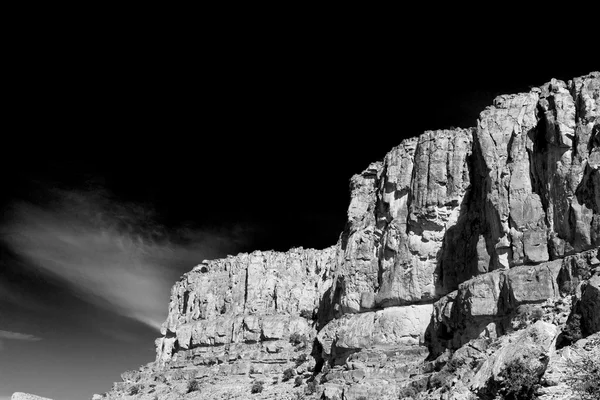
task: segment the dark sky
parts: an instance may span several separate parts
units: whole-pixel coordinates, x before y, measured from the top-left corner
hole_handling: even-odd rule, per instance
[[[64,400],[79,400],[108,390],[120,373],[152,361],[157,327],[166,316],[169,289],[178,277],[203,260],[256,249],[284,251],[293,246],[324,248],[335,243],[344,225],[350,177],[384,156],[396,144],[427,129],[474,126],[478,114],[497,94],[525,91],[554,77],[568,79],[599,68],[579,61],[565,68],[537,57],[522,60],[511,52],[489,54],[456,38],[437,43],[437,47],[411,39],[376,41],[304,38],[300,37],[263,40],[257,38],[195,43],[129,40],[105,45],[100,38],[76,45],[36,40],[23,59],[15,58],[6,137],[0,149],[2,204],[0,230],[0,400],[18,390]]]

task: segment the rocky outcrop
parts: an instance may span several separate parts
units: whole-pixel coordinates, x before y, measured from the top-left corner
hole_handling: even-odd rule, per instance
[[[589,280],[582,290],[581,300],[579,304],[579,310],[582,316],[581,323],[582,334],[587,336],[600,331],[600,276],[596,275]]]
[[[464,209],[465,198],[470,182],[468,160],[472,151],[472,130],[429,131],[418,137],[407,140],[387,154],[383,162],[373,164],[361,174],[353,177],[351,182],[352,196],[348,213],[349,218],[347,228],[343,234],[341,246],[344,255],[335,274],[334,288],[340,290],[340,304],[343,312],[357,312],[374,308],[411,304],[434,299],[444,288],[439,288],[438,269],[445,233],[455,225]]]
[[[574,398],[598,398],[598,392],[594,393],[594,386],[600,389],[600,343],[600,332],[580,340],[571,346],[553,351],[550,355],[549,363],[547,367],[538,392],[540,400],[558,400]],[[593,367],[596,367],[595,376],[589,376],[590,372],[594,371]],[[582,391],[585,396],[581,397]]]
[[[434,304],[431,324],[428,333],[428,341],[432,355],[439,355],[446,349],[457,349],[469,341],[482,335],[493,339],[502,335],[512,328],[512,321],[521,306],[529,304],[540,304],[550,298],[560,297],[562,287],[581,276],[590,276],[590,272],[598,255],[598,248],[573,256],[536,265],[524,265],[505,270],[494,271],[471,279],[459,285],[459,289],[449,294]],[[587,303],[593,308],[596,300],[592,283]],[[588,312],[589,320],[593,320],[593,312]],[[578,268],[573,270],[574,263]]]
[[[12,395],[11,400],[52,400],[47,398],[34,395],[20,392],[16,392]]]
[[[236,360],[239,354],[252,347],[271,355],[292,347],[288,342],[292,333],[312,339],[316,334],[313,323],[321,298],[331,285],[330,272],[335,262],[336,248],[330,248],[319,251],[298,248],[285,253],[259,251],[219,260],[207,261],[197,266],[173,287],[168,317],[162,328],[163,337],[157,340],[157,360],[159,364],[192,361],[195,365],[217,363],[227,365],[229,360]]]
[[[538,321],[521,332],[505,344],[482,364],[472,381],[471,388],[476,391],[486,390],[485,389],[490,379],[499,381],[501,372],[505,370],[507,366],[516,361],[522,363],[526,369],[533,372],[539,377],[543,375],[546,369],[553,343],[558,333],[558,328],[554,325],[542,321]]]
[[[347,224],[336,245],[323,250],[293,249],[285,253],[266,251],[202,262],[173,286],[168,317],[157,340],[157,361],[124,377],[106,397],[116,398],[138,384],[135,392],[183,398],[248,398],[252,385],[262,381],[261,398],[284,398],[298,392],[334,399],[415,397],[420,392],[437,399],[451,386],[454,398],[468,398],[499,379],[503,366],[522,353],[538,358],[553,353],[559,334],[570,322],[582,320],[581,335],[597,332],[598,288],[600,229],[600,73],[596,72],[567,82],[555,80],[525,93],[499,96],[482,112],[475,128],[429,131],[405,141],[351,180]],[[473,373],[457,375],[460,370],[443,365],[467,359]],[[547,367],[544,363],[529,366],[541,377]],[[187,387],[185,382],[198,382],[202,396]],[[449,387],[443,374],[457,379]]]

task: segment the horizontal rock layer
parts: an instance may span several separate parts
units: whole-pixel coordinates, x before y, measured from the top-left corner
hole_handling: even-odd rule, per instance
[[[489,337],[498,337],[508,330],[512,318],[520,306],[528,304],[539,304],[550,298],[560,297],[561,291],[566,292],[568,284],[577,280],[591,277],[591,270],[598,265],[598,248],[562,259],[529,266],[527,265],[491,272],[474,278],[459,285],[459,289],[447,295],[434,304],[431,324],[428,333],[428,344],[433,354],[439,354],[446,348],[457,349],[469,341],[482,335]],[[593,283],[590,283],[589,301],[584,304],[597,304]],[[596,318],[591,311],[585,320],[594,325]]]

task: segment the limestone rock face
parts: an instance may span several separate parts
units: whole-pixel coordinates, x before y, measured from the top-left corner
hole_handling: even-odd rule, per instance
[[[16,392],[12,395],[11,400],[52,400],[47,398],[34,395],[20,392]]]
[[[318,339],[323,348],[326,355],[335,357],[336,353],[343,353],[357,349],[390,348],[399,345],[417,345],[423,342],[426,329],[431,319],[432,304],[416,305],[402,307],[390,307],[374,312],[370,312],[345,316],[328,324],[319,332]]]
[[[469,341],[482,335],[491,338],[495,338],[505,333],[511,325],[511,321],[520,306],[530,304],[539,304],[550,298],[560,297],[560,287],[565,279],[573,279],[573,264],[577,265],[580,274],[588,274],[598,254],[598,248],[573,256],[569,256],[562,259],[534,265],[524,265],[505,270],[500,270],[478,276],[460,284],[458,290],[449,294],[434,304],[432,322],[428,336],[430,349],[433,354],[439,354],[446,349],[457,349]],[[590,284],[589,304],[592,308],[595,301],[594,284]],[[588,312],[589,320],[594,321],[594,312]]]
[[[272,252],[256,252],[203,263],[184,276],[172,289],[169,315],[162,328],[163,338],[157,339],[157,360],[162,363],[178,358],[178,352],[201,348],[219,348],[239,344],[286,340],[294,333],[313,337],[312,319],[324,293],[331,285],[330,272],[334,264],[336,248],[329,248],[321,251],[314,250],[294,249],[286,253]]]
[[[467,162],[472,150],[472,134],[470,130],[460,130],[429,131],[418,137],[407,140],[387,154],[383,162],[373,164],[361,174],[353,177],[351,182],[352,196],[348,213],[348,226],[342,236],[343,257],[336,272],[334,287],[341,290],[340,304],[344,312],[356,312],[370,308],[409,304],[437,297],[439,283],[436,270],[446,231],[456,224],[470,183]]]
[[[403,142],[351,179],[347,224],[335,246],[320,250],[298,248],[285,252],[261,251],[202,262],[172,287],[169,313],[156,344],[156,362],[126,375],[104,398],[220,398],[288,399],[300,394],[327,399],[397,398],[470,399],[517,354],[530,354],[532,359],[553,353],[559,331],[569,331],[567,319],[577,313],[581,318],[581,332],[567,332],[570,338],[598,332],[600,253],[600,72],[594,72],[567,82],[555,80],[524,93],[499,96],[480,115],[476,128],[429,131]],[[445,367],[461,360],[468,360],[469,368]],[[530,366],[543,375],[547,361]],[[260,381],[265,389],[251,394],[249,389]],[[200,384],[198,393],[187,386]]]

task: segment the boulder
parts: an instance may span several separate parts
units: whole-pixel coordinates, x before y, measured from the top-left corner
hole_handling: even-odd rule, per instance
[[[550,358],[550,354],[554,349],[554,342],[559,331],[557,326],[542,321],[538,321],[526,329],[503,339],[501,347],[490,357],[486,360],[476,374],[472,381],[471,388],[476,391],[485,390],[490,379],[497,381],[502,379],[500,377],[501,372],[505,370],[507,365],[514,361],[520,361],[531,371],[540,377],[544,374]]]
[[[581,323],[582,335],[587,336],[600,331],[600,276],[594,275],[587,283],[582,290],[581,299],[578,305],[579,311],[581,315]]]

